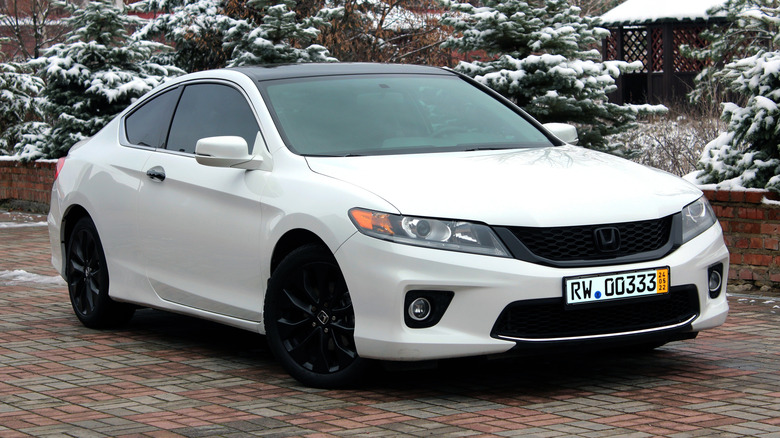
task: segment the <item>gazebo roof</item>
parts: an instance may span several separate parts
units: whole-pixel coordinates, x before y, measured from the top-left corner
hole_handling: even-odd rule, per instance
[[[719,18],[723,16],[719,14],[712,16],[706,13],[710,9],[724,4],[726,0],[656,0],[652,1],[644,0],[626,0],[625,2],[607,12],[601,16],[604,25],[636,25],[653,23],[695,21],[707,21],[713,18]]]

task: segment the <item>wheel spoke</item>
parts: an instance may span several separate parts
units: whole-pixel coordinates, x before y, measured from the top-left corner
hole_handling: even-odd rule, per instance
[[[85,261],[83,243],[80,234],[76,236],[72,245],[69,264],[70,268],[78,272],[83,275],[85,268]]]
[[[88,313],[90,313],[95,307],[98,297],[100,290],[99,285],[95,278],[91,278],[85,282],[84,293],[86,297],[88,305]]]
[[[333,343],[335,347],[335,351],[339,367],[345,367],[355,359],[356,355],[353,346],[349,345],[343,347],[339,334],[334,330],[331,335]],[[351,338],[352,333],[350,331],[348,339],[352,339]]]
[[[318,353],[315,358],[315,370],[322,373],[331,372],[333,371],[329,363],[330,349],[329,340],[330,336],[326,334],[320,334]]]
[[[310,299],[312,303],[318,307],[322,305],[322,291],[319,286],[319,278],[315,270],[310,267],[312,266],[307,266],[302,269],[302,276],[303,280],[302,285],[305,292]]]
[[[335,303],[332,312],[333,315],[338,317],[345,318],[353,315],[353,311],[351,302],[345,304],[339,303]],[[339,307],[335,307],[338,305]]]
[[[305,302],[300,299],[288,288],[283,289],[283,294],[287,299],[288,303],[292,305],[294,308],[299,310],[308,316],[313,318],[314,316],[311,310],[311,304]]]
[[[91,259],[91,264],[90,264],[92,275],[95,276],[99,277],[103,268],[99,260],[95,254],[95,257]]]
[[[350,325],[351,326],[344,325],[340,322],[336,323],[332,323],[331,326],[334,330],[339,332],[346,336],[352,336],[354,332],[354,327]]]
[[[306,337],[299,342],[294,344],[289,340],[285,342],[289,355],[299,364],[308,369],[313,370],[313,363],[314,355],[316,358],[316,352],[311,350],[316,349],[316,345],[311,345],[321,333],[321,329],[314,329]]]
[[[277,321],[277,325],[281,339],[285,340],[285,341],[303,337],[307,334],[307,330],[311,328],[311,319],[306,318],[296,322],[285,318],[282,318]]]
[[[75,272],[82,276],[84,275],[85,267],[82,260],[79,260],[71,259],[69,264],[70,270],[71,268],[71,273]]]
[[[86,313],[85,304],[85,296],[84,292],[85,288],[84,284],[85,280],[82,276],[78,278],[73,278],[69,284],[69,288],[72,294],[73,298],[74,306],[78,311],[82,313]]]

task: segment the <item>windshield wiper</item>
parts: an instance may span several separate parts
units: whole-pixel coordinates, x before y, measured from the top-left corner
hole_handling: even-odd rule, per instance
[[[488,151],[497,150],[518,149],[522,147],[516,145],[506,146],[488,145],[483,146],[477,146],[469,147],[462,150],[467,152],[476,151]],[[458,145],[459,147],[463,146],[464,147],[468,145]]]

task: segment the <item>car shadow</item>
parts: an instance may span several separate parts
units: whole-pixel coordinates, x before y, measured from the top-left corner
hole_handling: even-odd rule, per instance
[[[264,361],[274,361],[263,335],[213,322],[189,316],[152,309],[139,309],[128,324],[118,329],[135,338],[140,338],[155,344],[184,350],[189,349],[196,349],[202,353],[216,357],[248,358]]]
[[[668,383],[667,377],[685,374],[686,370],[712,367],[709,359],[698,356],[680,347],[690,340],[670,344],[655,350],[640,350],[620,349],[589,352],[546,354],[522,357],[481,357],[443,360],[432,362],[406,364],[384,362],[375,364],[364,380],[350,390],[384,393],[390,391],[399,398],[408,393],[416,397],[423,391],[439,394],[443,393],[477,397],[481,394],[501,395],[566,393],[574,389],[579,391],[590,390],[604,384],[646,387]],[[301,386],[285,374],[270,352],[264,336],[239,329],[187,316],[149,309],[138,310],[132,321],[120,330],[124,334],[147,343],[149,349],[166,348],[189,351],[198,356],[240,363],[245,370],[241,372],[242,377],[265,382],[271,376],[288,382],[284,384],[295,388]]]
[[[650,351],[633,351],[626,349],[605,350],[596,352],[563,354],[542,354],[520,357],[483,357],[441,360],[427,369],[407,370],[381,369],[367,379],[364,388],[391,389],[398,391],[426,389],[431,391],[453,393],[472,396],[479,396],[487,391],[493,394],[540,394],[544,393],[590,390],[602,385],[643,386],[652,387],[666,377],[684,372],[694,359],[684,353],[665,347]]]

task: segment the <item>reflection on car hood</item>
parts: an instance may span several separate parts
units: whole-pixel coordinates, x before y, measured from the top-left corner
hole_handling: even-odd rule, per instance
[[[625,222],[663,217],[680,211],[682,207],[698,198],[702,194],[696,187],[672,175],[605,154],[573,146],[513,150],[356,157],[307,157],[310,168],[315,172],[362,187],[393,204],[401,214],[477,221],[493,225],[546,226]]]

